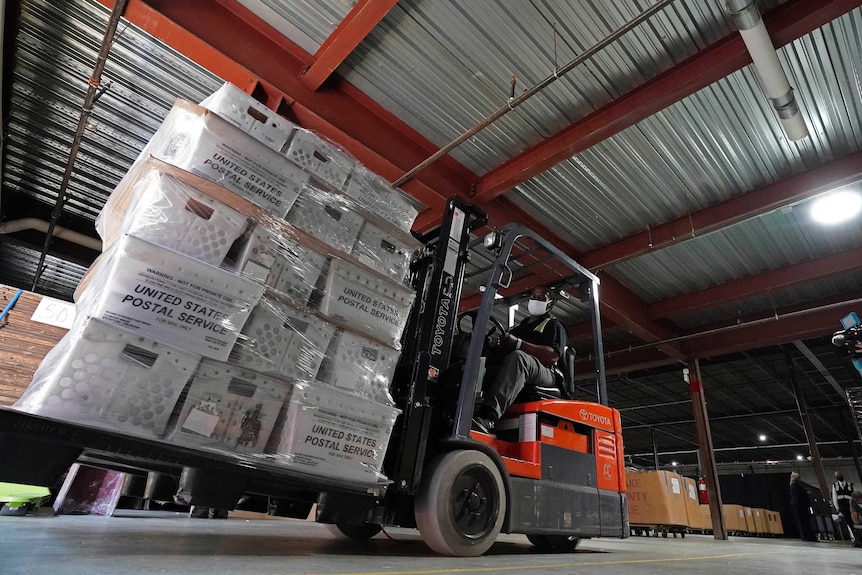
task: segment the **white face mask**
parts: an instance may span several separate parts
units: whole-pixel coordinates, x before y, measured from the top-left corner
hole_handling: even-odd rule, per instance
[[[540,316],[546,313],[551,302],[545,301],[529,299],[528,303],[528,311],[531,316]]]

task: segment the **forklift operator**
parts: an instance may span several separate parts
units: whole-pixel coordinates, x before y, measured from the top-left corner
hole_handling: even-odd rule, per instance
[[[495,375],[490,367],[482,401],[475,411],[473,419],[473,429],[490,434],[497,422],[525,387],[559,387],[562,382],[562,373],[557,367],[557,363],[565,349],[568,334],[562,323],[550,316],[550,310],[554,303],[548,290],[544,287],[537,287],[532,290],[528,306],[529,316],[506,334],[500,343],[505,354]]]

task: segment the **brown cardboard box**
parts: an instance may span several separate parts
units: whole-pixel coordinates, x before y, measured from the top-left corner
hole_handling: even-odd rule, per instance
[[[766,514],[768,533],[774,535],[784,535],[783,527],[780,515],[778,512],[767,510]]]
[[[748,530],[745,522],[745,515],[743,506],[732,504],[723,504],[723,511],[725,519],[726,530],[730,532],[744,532]]]
[[[711,514],[711,510],[709,505],[700,505],[699,509],[701,516],[701,521],[704,530],[712,530],[713,526]]]
[[[754,533],[761,534],[769,534],[767,523],[766,515],[767,511],[761,508],[752,508],[752,515],[754,522]]]
[[[745,530],[749,533],[754,533],[756,532],[755,528],[753,512],[751,507],[743,507],[744,515],[745,526]]]
[[[633,524],[662,525],[687,525],[686,503],[685,499],[683,478],[675,473],[664,471],[627,471],[626,478],[629,513],[629,521]]]
[[[700,509],[696,481],[689,478],[683,478],[683,483],[688,527],[698,530],[706,529],[708,528],[704,523]]]

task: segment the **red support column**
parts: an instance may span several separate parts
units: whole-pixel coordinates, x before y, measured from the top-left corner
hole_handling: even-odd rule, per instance
[[[711,432],[703,388],[699,361],[694,359],[694,373],[689,373],[688,369],[684,369],[684,376],[689,386],[691,397],[699,448],[699,458],[703,468],[702,472],[705,478],[713,527],[714,538],[718,540],[728,540],[725,521],[722,509],[722,502]]]

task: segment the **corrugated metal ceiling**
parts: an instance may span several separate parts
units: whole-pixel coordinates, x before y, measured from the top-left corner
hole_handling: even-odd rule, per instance
[[[42,0],[23,2],[12,79],[12,98],[6,129],[3,178],[4,189],[22,194],[53,206],[60,185],[72,138],[107,21],[108,11],[98,3],[81,0],[59,3]],[[110,88],[98,101],[91,116],[69,187],[70,195],[65,212],[93,221],[110,192],[143,148],[177,97],[198,101],[221,85],[221,80],[127,23],[121,23],[117,40],[111,51],[102,80],[103,85],[110,82]]]

